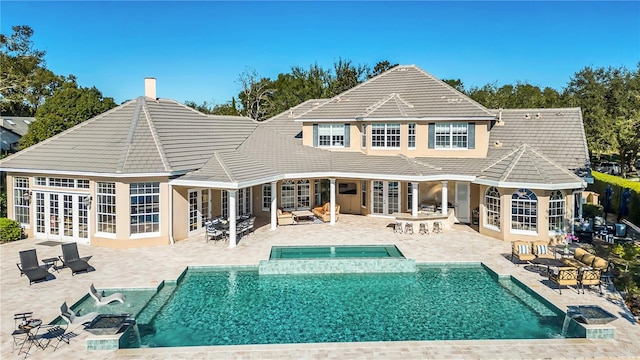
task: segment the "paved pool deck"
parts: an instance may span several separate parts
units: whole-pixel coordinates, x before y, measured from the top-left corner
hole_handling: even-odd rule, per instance
[[[509,261],[510,243],[482,236],[467,225],[456,225],[444,234],[418,235],[395,234],[389,225],[392,220],[372,217],[341,215],[336,225],[322,224],[284,226],[272,231],[264,224],[251,235],[241,239],[236,248],[229,248],[223,241],[205,243],[203,234],[169,246],[128,249],[112,249],[77,245],[81,256],[93,255],[90,261],[96,271],[72,276],[69,268],[54,273],[55,279],[30,285],[26,277],[21,277],[15,264],[19,261],[18,251],[35,248],[40,260],[61,255],[60,245],[42,245],[43,240],[28,239],[0,245],[0,306],[1,342],[0,355],[1,359],[24,358],[12,352],[13,313],[33,311],[34,316],[48,322],[58,316],[61,302],[73,304],[86,294],[92,282],[99,288],[122,288],[155,287],[162,281],[176,279],[187,266],[234,265],[255,265],[269,256],[271,246],[288,245],[395,244],[406,256],[419,262],[482,262],[498,273],[512,275],[563,310],[569,305],[600,305],[619,318],[608,325],[615,326],[615,339],[485,340],[461,341],[426,341],[262,345],[86,351],[86,340],[89,335],[80,325],[71,328],[77,334],[68,345],[63,343],[54,353],[52,348],[32,350],[29,359],[203,359],[207,358],[226,359],[463,359],[640,359],[640,325],[631,319],[617,293],[608,287],[601,295],[595,289],[579,295],[574,289],[563,289],[562,295],[539,274],[522,265],[517,266]]]

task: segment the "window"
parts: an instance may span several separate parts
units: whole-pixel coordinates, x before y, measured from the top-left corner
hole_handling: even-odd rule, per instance
[[[236,190],[236,218],[243,214],[247,214],[251,213],[251,188],[244,188]],[[229,217],[229,209],[228,205],[229,193],[227,190],[222,190],[222,217]]]
[[[511,230],[520,230],[524,231],[537,232],[537,197],[533,192],[527,189],[520,189],[512,194],[511,209]]]
[[[265,211],[269,211],[271,207],[272,195],[271,184],[263,184],[262,187],[262,210]]]
[[[361,148],[364,149],[366,148],[367,144],[367,133],[366,135],[367,126],[366,124],[362,124],[361,127]]]
[[[361,182],[361,205],[362,207],[366,207],[366,201],[367,185],[367,181],[363,180]]]
[[[348,195],[356,195],[357,193],[357,187],[356,183],[339,183],[338,186],[338,192],[339,194]]]
[[[89,189],[89,179],[60,178],[56,178],[36,177],[35,180],[36,185],[43,186],[57,187],[68,188],[74,188]]]
[[[344,124],[318,124],[318,142],[319,146],[330,147],[345,147],[345,128]]]
[[[549,206],[549,230],[556,232],[562,232],[564,229],[565,207],[565,198],[561,191],[556,190],[551,193],[550,197]]]
[[[96,204],[97,226],[97,231],[105,233],[116,233],[116,204],[115,183],[111,182],[97,182],[97,199]]]
[[[29,190],[29,178],[17,177],[14,180],[14,213],[15,221],[23,225],[30,225],[30,219],[29,214],[30,210],[29,203],[31,194]]]
[[[500,229],[500,217],[501,205],[500,194],[497,188],[493,187],[489,187],[485,193],[485,208],[486,212],[485,221],[485,225],[499,229]]]
[[[195,231],[198,227],[198,217],[199,213],[198,204],[198,191],[194,190],[189,192],[189,231]]]
[[[295,184],[293,180],[284,180],[281,185],[281,199],[280,206],[284,209],[295,209]]]
[[[297,209],[306,208],[310,208],[310,180],[298,180],[297,185]]]
[[[455,149],[466,149],[468,146],[468,123],[435,123],[435,148],[440,149],[450,148]]]
[[[408,145],[407,145],[409,149],[415,149],[416,147],[416,124],[414,123],[409,123],[408,126],[408,136],[407,141],[408,139]]]
[[[391,123],[389,124],[384,123],[380,124],[372,124],[372,148],[400,149],[400,124]]]
[[[131,234],[137,234],[152,233],[159,232],[159,218],[160,206],[159,202],[160,196],[160,189],[159,182],[151,182],[147,183],[134,183],[130,184],[130,216]]]
[[[409,182],[407,184],[407,208],[410,213],[412,210],[412,206],[413,202],[412,201],[413,197],[412,184],[413,183]]]

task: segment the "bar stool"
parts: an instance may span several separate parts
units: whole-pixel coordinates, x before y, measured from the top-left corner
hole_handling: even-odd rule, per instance
[[[414,234],[413,225],[413,223],[409,222],[408,221],[405,225],[404,233],[407,234]]]

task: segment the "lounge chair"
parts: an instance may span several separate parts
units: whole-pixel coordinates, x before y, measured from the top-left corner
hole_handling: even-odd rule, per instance
[[[62,262],[64,267],[69,267],[71,270],[73,275],[80,272],[87,272],[94,268],[87,262],[90,257],[80,258],[78,253],[77,244],[73,242],[70,243],[65,243],[61,245],[62,249],[63,255],[59,257]]]
[[[523,241],[513,241],[512,244],[512,250],[511,261],[513,262],[515,257],[521,262],[525,262],[533,260],[536,256],[533,253],[531,249],[531,243]],[[517,266],[520,263],[516,262]]]
[[[20,271],[22,276],[23,274],[27,276],[30,282],[30,286],[34,282],[45,280],[52,275],[47,269],[46,265],[39,265],[37,254],[35,249],[19,251],[20,263],[16,264]]]
[[[89,294],[96,300],[97,305],[105,305],[115,301],[117,301],[121,303],[124,303],[124,295],[121,293],[115,293],[108,296],[104,296],[96,290],[93,284],[90,285],[90,290]]]
[[[95,312],[91,312],[81,316],[76,315],[74,311],[69,308],[68,307],[66,302],[63,303],[60,308],[61,314],[61,318],[69,324],[84,324],[89,323],[95,319],[100,313]]]
[[[548,268],[549,280],[552,282],[557,284],[561,295],[561,286],[569,286],[573,285],[578,286],[578,269],[573,267],[560,267],[556,269]]]

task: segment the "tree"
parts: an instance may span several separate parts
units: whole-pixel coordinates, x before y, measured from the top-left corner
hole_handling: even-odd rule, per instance
[[[46,52],[34,49],[32,38],[34,31],[28,26],[12,26],[13,33],[10,37],[0,33],[0,112],[7,115],[22,116],[32,116],[47,96],[51,96],[55,90],[61,86],[66,78],[56,75],[45,67],[44,56]]]
[[[368,74],[368,78],[372,78],[373,77],[381,74],[399,65],[397,63],[392,65],[389,61],[385,60],[379,62],[375,65],[372,73]]]
[[[367,80],[367,74],[370,72],[368,66],[364,65],[353,65],[350,60],[344,60],[340,57],[338,61],[334,63],[334,75],[330,82],[328,92],[329,97],[335,96],[345,91],[350,89]]]
[[[462,93],[466,94],[466,93],[463,82],[459,79],[443,79],[441,80],[449,85]]]
[[[219,104],[214,106],[211,112],[211,114],[217,115],[238,116],[240,115],[237,109],[236,100],[235,102],[235,97],[232,97],[232,99],[230,102],[223,104]]]
[[[28,147],[57,134],[82,122],[106,111],[116,106],[114,100],[109,97],[103,97],[102,93],[94,87],[90,88],[78,87],[75,81],[69,81],[63,84],[62,88],[56,90],[52,96],[47,98],[42,106],[40,106],[36,114],[36,121],[32,122],[27,133],[20,140],[20,150]]]
[[[184,106],[185,105],[205,114],[212,114],[213,112],[214,106],[211,105],[205,101],[201,104],[199,105],[192,101],[188,100],[184,102]]]
[[[622,176],[626,176],[627,169],[635,158],[640,147],[640,64],[639,62],[636,71],[630,71],[624,67],[618,68],[596,68],[586,67],[576,73],[569,83],[566,92],[570,99],[572,105],[581,107],[583,111],[583,117],[589,150],[593,154],[602,154],[613,151],[617,153],[620,157]]]
[[[239,77],[238,81],[240,85],[241,89],[239,96],[242,106],[241,114],[255,120],[261,121],[266,119],[269,112],[272,107],[272,98],[274,91],[273,84],[269,78],[260,78],[256,71],[247,69]]]

